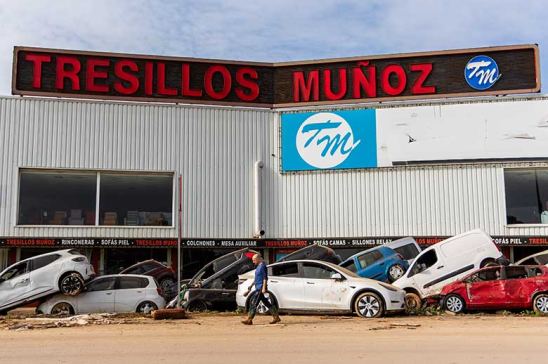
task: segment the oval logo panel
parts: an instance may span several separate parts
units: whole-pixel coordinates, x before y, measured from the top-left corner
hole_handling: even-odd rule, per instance
[[[361,140],[355,140],[353,132],[351,127],[345,119],[339,115],[331,113],[317,113],[306,119],[301,125],[296,136],[296,144],[297,150],[302,159],[309,164],[314,167],[323,169],[336,167],[345,161],[352,151],[355,148],[360,144]]]
[[[491,88],[501,77],[497,63],[490,57],[484,55],[480,55],[474,57],[467,62],[465,69],[465,73],[464,71],[466,81],[471,88],[482,91]]]

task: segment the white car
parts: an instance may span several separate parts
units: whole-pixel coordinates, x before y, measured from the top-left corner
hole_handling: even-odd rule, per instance
[[[388,312],[401,311],[405,309],[405,292],[400,289],[389,284],[361,277],[350,271],[337,265],[323,261],[305,260],[292,261],[275,263],[268,266],[268,297],[277,304],[281,312],[300,312],[355,313],[361,317],[368,318],[379,317]],[[254,282],[254,270],[240,276],[236,300],[238,307],[247,311],[251,294],[244,296],[244,294]]]
[[[489,235],[480,229],[475,229],[447,239],[433,245],[422,251],[415,259],[413,263],[402,277],[392,284],[406,291],[406,306],[412,310],[418,309],[425,298],[438,295],[444,286],[461,278],[474,270],[490,265],[507,264],[507,260],[498,249]]]
[[[59,292],[68,295],[77,295],[84,287],[85,282],[95,276],[93,266],[89,263],[87,258],[76,250],[62,250],[40,255],[17,262],[0,273],[0,312],[4,312],[40,298]]]
[[[107,275],[99,277],[93,280],[86,286],[86,290],[77,296],[56,295],[39,305],[36,313],[53,314],[73,314],[96,313],[120,313],[131,312],[148,313],[159,308],[164,308],[166,303],[161,290],[153,277],[141,275]]]
[[[526,257],[522,259],[515,263],[513,264],[516,265],[544,265],[548,266],[548,250],[543,251]]]

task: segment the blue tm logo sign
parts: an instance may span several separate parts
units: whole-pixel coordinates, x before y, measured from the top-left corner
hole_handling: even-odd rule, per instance
[[[490,57],[483,55],[479,55],[470,59],[465,68],[464,73],[466,81],[471,88],[482,91],[491,88],[500,78],[502,76],[495,60]]]

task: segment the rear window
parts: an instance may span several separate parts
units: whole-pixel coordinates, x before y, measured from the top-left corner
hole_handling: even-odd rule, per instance
[[[49,255],[32,259],[31,264],[31,270],[36,270],[44,267],[50,264],[60,258],[60,254],[51,254],[53,255]]]
[[[410,260],[415,258],[419,253],[419,251],[415,245],[413,244],[408,244],[397,248],[393,249],[394,250],[399,254],[406,260]]]
[[[68,251],[69,254],[74,255],[82,255],[79,251],[75,249],[72,249]]]
[[[544,265],[548,264],[548,253],[546,254],[540,255],[535,257],[537,261],[540,265]]]
[[[272,267],[272,276],[298,277],[299,276],[297,263],[289,263],[291,264],[287,264],[277,265]]]
[[[383,258],[383,257],[382,253],[378,250],[374,250],[364,254],[359,257],[358,258],[359,263],[362,268],[364,268],[373,264],[377,261]]]
[[[139,277],[120,277],[119,280],[119,288],[117,289],[129,289],[144,288],[149,285],[147,284],[149,283],[148,279]]]

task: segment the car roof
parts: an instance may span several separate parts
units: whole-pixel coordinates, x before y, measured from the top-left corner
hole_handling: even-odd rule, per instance
[[[16,264],[40,257],[47,256],[55,254],[59,254],[64,255],[68,254],[68,252],[76,249],[65,249],[61,250],[58,250],[41,254],[24,259],[19,261],[13,264]],[[79,253],[82,255],[84,254]]]
[[[340,264],[342,264],[355,258],[355,257],[363,255],[364,253],[376,250],[386,250],[390,251],[391,254],[396,254],[395,250],[394,250],[391,248],[384,245],[380,245],[380,246],[373,247],[359,252],[351,256],[345,260]]]
[[[277,262],[268,265],[268,267],[271,267],[279,265],[294,263],[298,263],[307,262],[317,263],[329,266],[335,268],[339,268],[341,267],[337,265],[329,262],[317,260],[303,259],[299,259],[301,260],[296,260]]]

